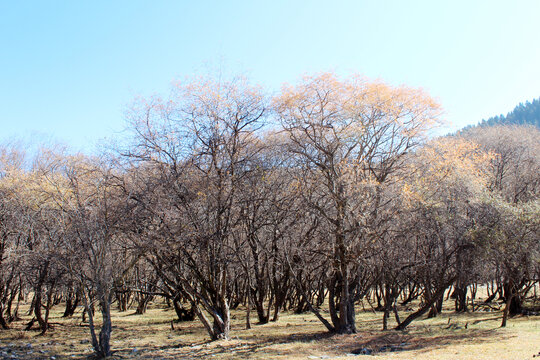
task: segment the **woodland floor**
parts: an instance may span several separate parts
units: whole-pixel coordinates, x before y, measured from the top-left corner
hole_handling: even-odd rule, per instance
[[[171,330],[171,319],[175,318],[174,311],[158,304],[150,307],[145,315],[134,315],[133,310],[121,313],[113,311],[112,347],[115,352],[114,359],[328,359],[368,359],[372,358],[399,359],[493,359],[501,360],[531,359],[540,352],[540,316],[519,316],[510,319],[506,329],[499,328],[502,314],[498,311],[457,314],[448,309],[435,319],[420,319],[412,323],[406,331],[382,331],[382,313],[359,312],[357,316],[358,333],[353,335],[329,335],[319,321],[310,313],[301,314],[283,313],[278,322],[261,325],[252,324],[252,330],[245,330],[245,311],[233,311],[232,340],[211,342],[199,321],[175,323]],[[87,325],[81,323],[80,309],[74,317],[67,319],[61,318],[62,305],[55,307],[50,319],[54,327],[45,336],[40,336],[38,331],[23,331],[24,325],[31,319],[27,317],[12,324],[12,329],[0,331],[0,359],[87,359],[92,354]],[[361,349],[373,350],[372,355],[353,355]],[[256,321],[252,311],[252,323]],[[400,316],[404,317],[408,314],[403,312]],[[392,317],[389,326],[394,325]]]

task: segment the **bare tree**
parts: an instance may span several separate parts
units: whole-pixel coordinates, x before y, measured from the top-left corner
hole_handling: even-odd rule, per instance
[[[508,315],[520,314],[523,310],[523,301],[525,293],[531,288],[539,267],[535,258],[540,253],[539,242],[540,236],[538,203],[540,199],[540,132],[537,128],[528,126],[522,127],[497,126],[470,130],[461,135],[479,144],[484,150],[492,152],[491,169],[492,176],[489,186],[492,191],[492,202],[493,209],[485,221],[487,225],[479,235],[490,244],[487,250],[495,269],[502,270],[492,277],[502,276],[502,287],[504,298],[506,303],[502,325],[506,325]]]
[[[57,220],[65,233],[63,237],[64,254],[62,260],[65,267],[79,284],[90,326],[90,334],[95,353],[98,358],[109,357],[112,353],[110,343],[112,329],[111,316],[111,304],[114,293],[114,286],[119,278],[134,265],[137,257],[129,258],[121,255],[125,254],[126,240],[120,229],[129,205],[124,190],[123,179],[112,159],[104,157],[100,159],[81,156],[69,156],[57,155],[50,164],[51,170],[43,187],[42,191],[48,194],[60,210],[60,214]],[[98,305],[101,312],[102,321],[99,334],[96,334],[96,325],[94,321],[94,302]]]
[[[307,78],[298,86],[284,89],[283,94],[275,100],[276,111],[291,140],[289,151],[297,160],[299,189],[299,195],[304,198],[308,207],[327,223],[331,234],[326,251],[331,254],[333,269],[327,284],[329,291],[329,309],[333,325],[326,324],[330,331],[342,333],[356,332],[354,304],[359,290],[354,282],[360,261],[366,254],[365,247],[380,227],[379,211],[384,202],[381,196],[383,187],[395,180],[393,176],[402,165],[404,155],[418,145],[427,129],[435,123],[440,108],[428,96],[417,90],[391,87],[381,83],[374,83],[355,77],[343,81],[330,74]]]
[[[132,113],[132,129],[136,135],[134,146],[126,154],[151,176],[147,181],[158,185],[149,197],[147,192],[138,191],[139,200],[154,220],[147,222],[155,225],[147,235],[153,239],[152,254],[148,259],[155,266],[163,282],[182,294],[191,304],[212,339],[229,338],[230,324],[230,294],[228,290],[231,263],[237,261],[234,246],[233,234],[239,223],[238,203],[244,183],[254,169],[252,143],[257,141],[254,131],[260,127],[266,113],[265,100],[258,88],[251,86],[243,78],[227,82],[217,82],[210,80],[195,81],[183,86],[178,86],[172,99],[168,101],[155,101],[142,105]],[[209,321],[206,314],[210,315],[213,322]]]

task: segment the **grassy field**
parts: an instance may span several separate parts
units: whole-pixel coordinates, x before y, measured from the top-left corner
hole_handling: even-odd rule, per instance
[[[245,330],[245,311],[233,311],[232,340],[211,342],[199,321],[176,323],[171,329],[171,320],[175,318],[174,311],[158,304],[151,307],[145,315],[134,315],[132,311],[122,313],[115,311],[113,317],[112,347],[115,352],[115,358],[128,359],[210,359],[367,359],[371,358],[400,359],[493,359],[501,360],[531,359],[540,352],[540,317],[521,316],[510,319],[507,328],[500,329],[501,312],[484,312],[457,314],[448,309],[440,316],[434,319],[422,319],[412,323],[406,332],[382,331],[382,313],[360,312],[357,317],[358,333],[353,335],[329,335],[313,315],[284,313],[279,322],[262,325],[253,325],[251,330]],[[0,330],[0,359],[86,359],[92,354],[87,324],[81,324],[80,312],[70,319],[61,318],[62,306],[57,306],[50,320],[55,326],[46,335],[40,336],[38,331],[23,331],[24,324],[31,319],[26,318],[12,324],[11,330]],[[374,352],[370,355],[353,355],[360,349],[368,349]],[[399,351],[390,351],[392,346]]]

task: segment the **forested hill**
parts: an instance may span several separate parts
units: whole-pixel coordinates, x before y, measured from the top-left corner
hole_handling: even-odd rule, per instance
[[[511,125],[533,125],[540,128],[540,97],[531,102],[521,103],[505,116],[501,114],[501,115],[482,120],[477,126]],[[468,125],[464,130],[475,126]]]

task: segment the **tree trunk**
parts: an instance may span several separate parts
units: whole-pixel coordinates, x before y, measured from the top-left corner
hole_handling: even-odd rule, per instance
[[[248,288],[247,295],[246,314],[246,329],[251,329],[250,317],[251,307],[251,298],[249,294],[249,290]]]
[[[6,330],[10,328],[9,327],[4,317],[4,313],[1,303],[0,306],[0,326],[1,328]]]
[[[45,310],[45,317],[44,322],[45,326],[42,330],[41,335],[44,335],[47,330],[49,326],[48,320],[49,320],[50,311],[53,305],[53,295],[54,283],[49,285],[50,286],[49,290],[47,294],[47,304]]]
[[[389,314],[389,309],[386,307],[385,306],[383,317],[383,329],[384,331],[387,330],[387,326]]]
[[[75,298],[73,298],[73,294],[74,293],[70,292],[66,301],[66,305],[64,313],[62,317],[68,317],[73,316],[80,301],[80,291],[75,292]]]
[[[508,306],[508,311],[510,316],[513,316],[521,314],[523,312],[522,301],[517,290],[518,286],[516,286],[514,281],[509,281],[505,283],[503,288],[504,292],[504,297],[507,303],[508,298],[512,299],[511,300]]]
[[[455,297],[455,311],[458,312],[466,312],[467,310],[467,293],[468,289],[467,285],[461,283],[457,283],[455,287],[454,293]]]
[[[41,284],[38,284],[38,285],[36,289],[34,301],[33,305],[34,307],[34,314],[39,324],[41,330],[41,334],[45,334],[47,329],[47,324],[44,318],[43,317],[41,309],[42,307],[42,293]]]
[[[395,327],[395,330],[403,330],[413,321],[427,312],[436,301],[443,296],[447,288],[454,282],[455,278],[452,278],[451,281],[446,282],[430,299],[426,301],[422,307],[408,316],[402,323]]]
[[[507,293],[507,299],[505,305],[504,311],[503,312],[503,316],[502,320],[501,327],[506,327],[508,315],[510,310],[511,304],[513,298],[513,294],[509,293],[508,295]]]
[[[398,311],[396,304],[397,303],[394,303],[393,307],[393,311],[395,316],[396,323],[398,324],[398,327],[401,323]]]
[[[103,322],[101,328],[99,335],[99,351],[95,354],[100,358],[104,358],[108,357],[112,355],[110,345],[110,341],[111,337],[112,327],[110,311],[110,301],[107,300],[107,296],[103,296],[103,298],[100,302]]]
[[[354,304],[351,296],[350,295],[348,283],[349,274],[349,270],[347,264],[343,264],[341,268],[341,273],[343,274],[341,280],[341,299],[339,309],[340,309],[339,320],[339,327],[335,330],[339,333],[344,334],[349,334],[356,333],[355,317],[354,308]]]
[[[135,312],[137,315],[141,315],[145,313],[147,309],[147,307],[152,298],[152,296],[147,294],[139,294],[138,297],[138,304]]]
[[[228,305],[225,302],[219,312],[216,311],[212,314],[214,318],[213,329],[213,333],[211,334],[212,340],[217,340],[221,339],[228,340],[230,337],[230,313]]]
[[[268,323],[269,320],[264,307],[264,299],[262,295],[261,296],[258,290],[252,292],[255,306],[257,313],[259,324],[264,324]]]
[[[274,322],[279,320],[280,311],[283,306],[284,303],[287,295],[287,289],[282,288],[280,287],[280,288],[275,290],[274,315],[273,313],[273,316],[272,321]]]

